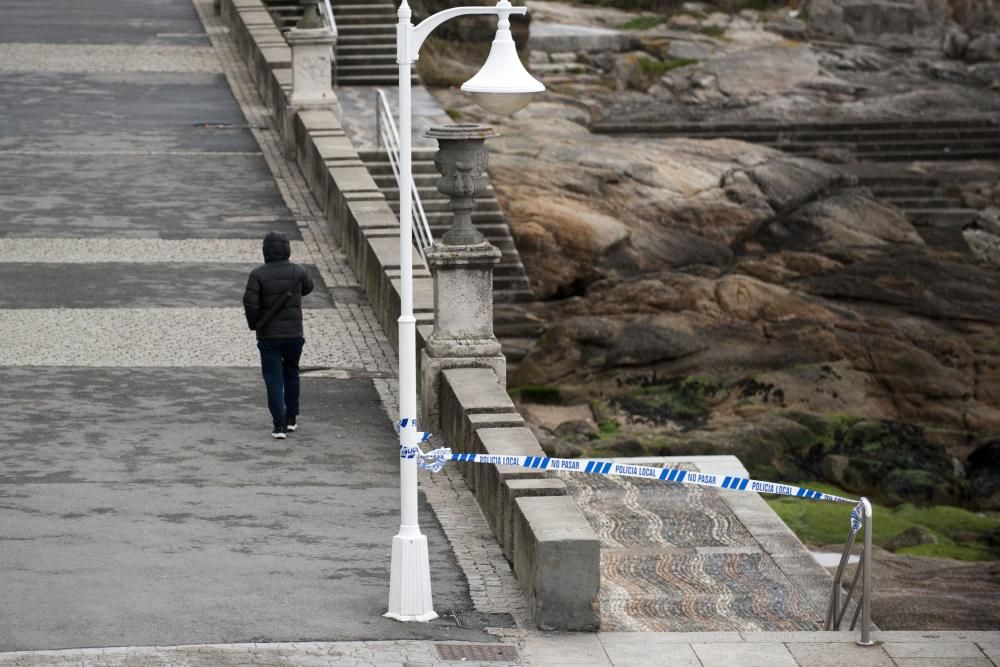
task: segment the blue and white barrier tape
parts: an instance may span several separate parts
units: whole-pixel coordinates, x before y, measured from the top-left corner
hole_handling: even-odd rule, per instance
[[[418,446],[406,446],[400,445],[400,458],[405,459],[414,459],[424,455]],[[396,423],[397,434],[405,428],[412,422],[413,427],[416,428],[416,420],[403,419]],[[429,432],[418,432],[416,434],[418,442],[428,442],[432,434]]]
[[[417,447],[401,448],[401,457],[406,458],[416,458],[419,467],[432,472],[438,472],[450,461],[514,466],[538,470],[564,470],[596,475],[633,477],[685,484],[714,487],[731,490],[748,491],[823,501],[854,504],[851,514],[851,529],[854,534],[862,527],[864,505],[859,501],[798,486],[763,481],[740,477],[696,472],[675,468],[664,468],[592,459],[567,459],[533,456],[509,456],[468,453],[454,453],[448,448],[439,448],[425,453]]]

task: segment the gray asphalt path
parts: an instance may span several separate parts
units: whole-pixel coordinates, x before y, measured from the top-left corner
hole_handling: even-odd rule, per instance
[[[0,24],[0,52],[18,56],[0,65],[0,339],[21,351],[0,358],[0,651],[116,646],[303,640],[488,639],[475,625],[469,592],[434,514],[426,505],[420,511],[432,553],[437,623],[401,624],[380,617],[387,605],[390,545],[398,526],[398,462],[395,435],[381,403],[392,370],[373,335],[362,290],[346,279],[343,267],[304,236],[300,211],[289,209],[211,51],[189,0],[7,1]],[[318,288],[308,299],[305,366],[325,368],[303,379],[302,429],[284,442],[272,440],[252,335],[240,321],[239,300],[261,236],[273,228],[290,234],[294,259],[308,265]],[[169,71],[144,71],[143,49],[170,44]],[[38,71],[36,54],[58,55],[65,49],[74,71]]]

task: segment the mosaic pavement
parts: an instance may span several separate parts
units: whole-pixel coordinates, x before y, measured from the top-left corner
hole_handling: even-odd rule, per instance
[[[743,494],[705,487],[669,484],[652,480],[560,474],[601,540],[601,587],[599,592],[603,630],[626,632],[785,631],[821,629],[830,579],[756,494]],[[679,458],[642,461],[708,472],[747,476],[734,457]],[[774,558],[774,549],[765,536],[784,536],[780,544],[781,558]]]

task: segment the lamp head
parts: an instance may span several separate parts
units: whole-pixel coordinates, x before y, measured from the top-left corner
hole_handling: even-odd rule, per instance
[[[492,44],[489,56],[479,72],[461,86],[461,90],[471,93],[476,102],[487,111],[500,115],[510,115],[527,105],[535,94],[545,90],[544,85],[529,74],[519,59],[509,27],[509,13],[500,13],[497,34]],[[502,0],[497,5],[510,7],[508,0]]]

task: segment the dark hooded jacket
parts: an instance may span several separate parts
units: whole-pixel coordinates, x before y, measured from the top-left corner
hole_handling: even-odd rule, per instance
[[[314,290],[313,282],[303,267],[290,261],[290,243],[285,233],[271,232],[265,237],[262,247],[265,263],[252,271],[249,277],[243,299],[244,308],[249,328],[255,330],[258,339],[293,339],[303,337],[302,312],[302,298]],[[277,313],[261,330],[257,330],[256,323],[281,297],[288,290],[292,294]]]

